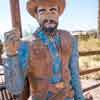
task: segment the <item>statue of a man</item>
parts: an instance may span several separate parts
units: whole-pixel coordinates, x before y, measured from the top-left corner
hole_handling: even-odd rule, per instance
[[[5,37],[6,57],[4,60],[5,70],[6,86],[11,93],[13,93],[16,97],[20,97],[21,92],[25,93],[26,90],[25,85],[26,77],[28,81],[30,89],[30,95],[32,96],[32,100],[80,100],[84,100],[84,99],[81,87],[79,75],[78,60],[78,52],[76,39],[67,31],[63,30],[57,29],[57,27],[59,23],[59,18],[62,14],[64,10],[65,6],[65,0],[29,0],[27,3],[27,9],[30,15],[35,18],[38,22],[40,26],[34,33],[32,39],[28,40],[21,40],[17,34],[18,31],[15,30],[5,33]],[[24,95],[23,100],[28,100],[24,97],[27,95]]]

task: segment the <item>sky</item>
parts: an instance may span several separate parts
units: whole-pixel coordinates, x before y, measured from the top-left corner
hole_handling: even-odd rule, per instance
[[[98,0],[65,0],[67,1],[65,10],[61,17],[60,16],[59,22],[59,26],[58,26],[59,28],[71,31],[82,30],[86,30],[97,29],[97,24],[98,4]],[[4,32],[8,31],[12,29],[11,20],[10,6],[9,1],[11,0],[0,0],[0,39],[4,38],[3,37]],[[37,22],[34,18],[30,16],[26,9],[26,4],[27,0],[19,0],[20,2],[21,19],[23,34],[28,31],[33,31],[38,27],[38,23]]]

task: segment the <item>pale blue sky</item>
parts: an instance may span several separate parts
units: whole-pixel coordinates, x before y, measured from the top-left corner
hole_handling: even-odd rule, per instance
[[[83,30],[96,29],[97,27],[97,18],[98,4],[98,0],[68,0],[67,6],[64,13],[63,14],[60,18],[60,22],[59,27],[63,29],[71,31],[76,30]],[[10,8],[9,1],[11,0],[0,0],[0,34],[1,32],[0,37],[1,39],[1,34],[2,34],[6,31],[10,30],[12,28],[11,25]],[[25,31],[34,30],[38,27],[38,25],[35,19],[30,16],[26,10],[26,1],[28,0],[18,0],[20,1],[21,15],[22,24],[23,32],[24,33]]]

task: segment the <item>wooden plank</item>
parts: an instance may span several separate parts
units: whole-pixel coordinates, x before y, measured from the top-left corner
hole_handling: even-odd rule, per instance
[[[96,88],[100,86],[100,83],[97,84],[92,86],[91,86],[85,89],[83,89],[83,92],[87,92],[88,91]]]
[[[4,75],[0,75],[0,85],[3,85],[5,81],[4,80]]]
[[[8,91],[5,87],[2,87],[0,90],[0,100],[15,100],[13,97]]]
[[[21,22],[20,13],[19,0],[10,0],[10,6],[11,12],[12,22],[12,26],[13,28],[17,28],[20,32],[21,33],[18,33],[20,37],[22,37],[22,33]]]
[[[1,56],[3,52],[3,45],[0,39],[0,64],[2,64],[2,60]]]
[[[3,90],[0,91],[1,93],[1,97],[2,99],[0,100],[5,100],[4,97]]]
[[[100,50],[96,51],[89,51],[79,52],[79,55],[82,56],[89,56],[96,55],[100,54]]]
[[[6,88],[6,93],[8,100],[10,100],[11,99],[11,95],[9,93],[7,89]]]
[[[94,68],[92,69],[91,69],[80,71],[80,75],[84,75],[89,74],[95,72],[100,71],[100,68]]]

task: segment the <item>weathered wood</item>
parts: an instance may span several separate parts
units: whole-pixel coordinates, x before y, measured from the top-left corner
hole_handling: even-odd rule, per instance
[[[100,38],[100,0],[98,0],[98,17],[97,24],[98,22],[97,33],[97,38]]]
[[[22,32],[21,23],[20,10],[19,4],[19,0],[10,0],[10,7],[11,11],[12,23],[12,27],[17,29],[21,32],[17,34],[21,35],[19,36],[22,37]]]
[[[82,56],[89,56],[96,55],[100,54],[100,50],[96,51],[89,51],[79,52],[79,55]]]
[[[93,85],[85,89],[83,89],[83,92],[87,92],[88,91],[99,87],[100,85],[100,83],[99,83],[95,85]]]
[[[82,75],[91,74],[95,72],[96,72],[100,71],[100,68],[94,68],[92,69],[84,70],[80,72],[81,77]],[[84,89],[83,88],[83,92],[87,92],[88,91],[96,88],[100,86],[100,83],[99,83],[95,85],[93,85]]]
[[[100,68],[95,68],[91,69],[80,71],[80,75],[92,74],[94,72],[100,71]]]
[[[15,99],[14,98],[8,91],[5,87],[1,87],[3,88],[0,88],[0,100],[17,100]]]
[[[1,57],[3,50],[3,45],[0,39],[0,64],[2,64],[2,60]]]

